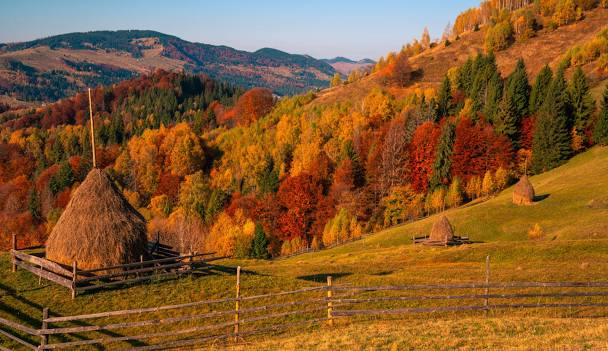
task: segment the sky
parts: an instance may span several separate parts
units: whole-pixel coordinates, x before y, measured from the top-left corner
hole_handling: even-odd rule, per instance
[[[478,4],[480,0],[425,0],[421,1],[395,0],[310,0],[302,1],[278,0],[181,0],[96,0],[92,1],[76,0],[0,0],[0,42],[20,42],[64,33],[97,30],[141,29],[153,30],[177,36],[188,41],[230,46],[241,50],[254,51],[261,48],[270,47],[297,54],[307,54],[317,58],[328,58],[343,56],[355,59],[369,58],[376,59],[390,51],[394,51],[421,34],[424,27],[428,25],[432,38],[439,37],[448,23],[453,22],[458,13]]]

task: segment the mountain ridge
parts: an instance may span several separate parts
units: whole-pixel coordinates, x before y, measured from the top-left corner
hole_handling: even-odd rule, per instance
[[[74,32],[24,42],[0,44],[0,94],[27,101],[51,102],[71,95],[87,86],[113,83],[144,73],[149,73],[157,69],[182,70],[192,73],[202,73],[216,79],[223,80],[248,88],[259,86],[268,88],[280,95],[300,93],[308,90],[326,87],[335,70],[331,65],[307,55],[291,54],[274,48],[263,48],[254,52],[250,52],[223,45],[214,45],[187,41],[175,36],[151,30],[126,30],[106,31]]]

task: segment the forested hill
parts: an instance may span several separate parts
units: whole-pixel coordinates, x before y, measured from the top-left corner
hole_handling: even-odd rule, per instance
[[[526,174],[542,173],[566,163],[571,157],[595,145],[608,145],[608,89],[604,89],[608,65],[608,30],[597,26],[608,11],[595,5],[584,9],[569,0],[557,7],[545,9],[532,5],[511,10],[499,7],[505,2],[484,1],[482,7],[464,12],[443,42],[431,41],[429,34],[378,61],[372,71],[352,71],[345,80],[335,74],[331,89],[278,99],[266,88],[243,90],[207,77],[161,70],[113,85],[94,89],[92,95],[98,165],[111,175],[127,199],[148,219],[149,233],[185,250],[212,251],[221,255],[259,258],[290,253],[309,247],[318,248],[353,239],[370,232],[472,202],[483,201]],[[34,110],[0,113],[0,246],[8,247],[10,234],[19,234],[23,241],[42,243],[90,167],[91,148],[87,124],[88,98],[82,94]],[[460,51],[441,65],[430,64],[443,53],[475,43],[475,51]],[[518,58],[524,44],[535,48],[535,56]],[[539,65],[537,57],[558,58],[549,64]],[[266,48],[263,54],[280,57],[281,53]],[[561,45],[539,45],[547,41]]]
[[[274,92],[281,95],[299,93],[314,88],[326,87],[335,71],[329,64],[305,55],[295,55],[267,48],[252,52],[241,51],[228,47],[189,42],[176,37],[153,31],[133,30],[118,31],[100,31],[59,35],[22,43],[0,44],[0,95],[10,95],[15,99],[25,101],[52,101],[72,95],[87,86],[115,83],[145,73],[150,73],[157,69],[174,70],[184,70],[191,73],[205,73],[211,77],[248,88],[256,86],[269,88]]]

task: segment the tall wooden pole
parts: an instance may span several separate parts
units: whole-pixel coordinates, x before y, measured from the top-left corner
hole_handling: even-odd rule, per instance
[[[73,261],[72,270],[72,284],[71,288],[72,298],[73,299],[76,297],[77,293],[77,286],[76,288],[77,280],[77,262],[75,261]]]
[[[489,305],[489,300],[487,296],[489,294],[489,290],[490,272],[490,258],[489,254],[486,258],[485,283],[486,287],[485,290],[486,299],[484,300],[485,312],[487,316]]]
[[[236,286],[236,298],[235,305],[234,326],[234,343],[238,342],[239,326],[239,319],[240,297],[240,277],[241,267],[239,266],[237,267]]]
[[[328,286],[327,293],[327,316],[328,324],[329,326],[333,326],[333,304],[331,300],[332,298],[332,276],[327,276],[327,288]]]
[[[42,330],[46,330],[48,327],[48,322],[46,322],[46,320],[49,316],[49,309],[45,307],[44,309],[43,307],[42,320]],[[47,334],[43,334],[39,337],[41,337],[40,344],[40,349],[44,349],[48,341],[48,336]]]
[[[91,143],[92,150],[93,164],[93,168],[96,168],[96,156],[95,149],[94,128],[93,116],[92,107],[91,90],[89,87],[88,92],[89,105],[90,119],[90,123]]]
[[[12,234],[12,249],[11,256],[12,268],[12,272],[16,272],[16,267],[17,267],[15,262],[16,262],[15,252],[17,251],[17,241],[16,234]]]

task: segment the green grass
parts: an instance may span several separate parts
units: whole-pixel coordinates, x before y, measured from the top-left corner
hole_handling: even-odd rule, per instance
[[[482,281],[486,254],[491,256],[493,281],[605,280],[608,269],[608,209],[591,209],[586,206],[591,199],[608,196],[608,148],[596,147],[574,158],[566,165],[530,179],[538,194],[549,196],[531,207],[518,207],[511,204],[511,188],[493,198],[477,205],[450,210],[445,213],[458,232],[483,243],[448,248],[411,245],[411,236],[428,233],[437,216],[383,231],[356,242],[332,249],[277,261],[241,260],[225,260],[218,263],[226,267],[243,266],[247,273],[243,275],[241,287],[243,296],[324,284],[327,275],[332,275],[336,284],[374,285]],[[234,274],[228,270],[211,275],[184,278],[86,294],[71,300],[67,289],[45,283],[39,286],[37,278],[22,270],[11,274],[7,253],[0,256],[0,314],[36,327],[43,307],[50,307],[53,313],[65,315],[129,308],[156,306],[221,297],[232,297],[234,293]],[[393,329],[390,323],[376,322],[366,326],[345,326],[346,334],[339,331],[331,332],[343,339],[344,335],[352,335],[354,340],[349,347],[363,349],[365,344],[380,346],[384,339],[397,343],[397,350],[429,346],[433,337],[451,337],[465,345],[471,340],[465,335],[460,337],[451,332],[409,342],[400,335],[404,329]],[[589,341],[584,337],[577,338],[567,333],[567,324],[576,325],[575,321],[551,321],[543,319],[540,323],[557,323],[555,341],[570,338],[580,346]],[[544,241],[529,241],[526,233],[536,223],[541,224],[547,235]],[[287,349],[294,348],[299,335],[290,333],[276,337]],[[499,346],[503,336],[509,346],[521,339],[518,330],[512,338],[505,332],[508,328],[495,334]],[[422,317],[408,321],[421,330],[431,326],[432,320]],[[493,333],[487,322],[480,320],[481,340]],[[543,340],[552,340],[547,330],[536,344],[541,348]],[[332,349],[330,347],[308,342],[306,348]],[[313,334],[325,334],[324,328],[303,329]],[[375,327],[387,329],[387,336],[372,332]],[[606,344],[606,336],[603,344],[591,343],[593,349]],[[452,322],[448,319],[444,324],[459,323],[454,315]],[[514,328],[527,323],[514,321]],[[451,349],[465,349],[455,344]],[[555,315],[549,314],[538,318],[548,318]],[[282,349],[270,346],[266,349]],[[171,316],[166,313],[158,316]]]

